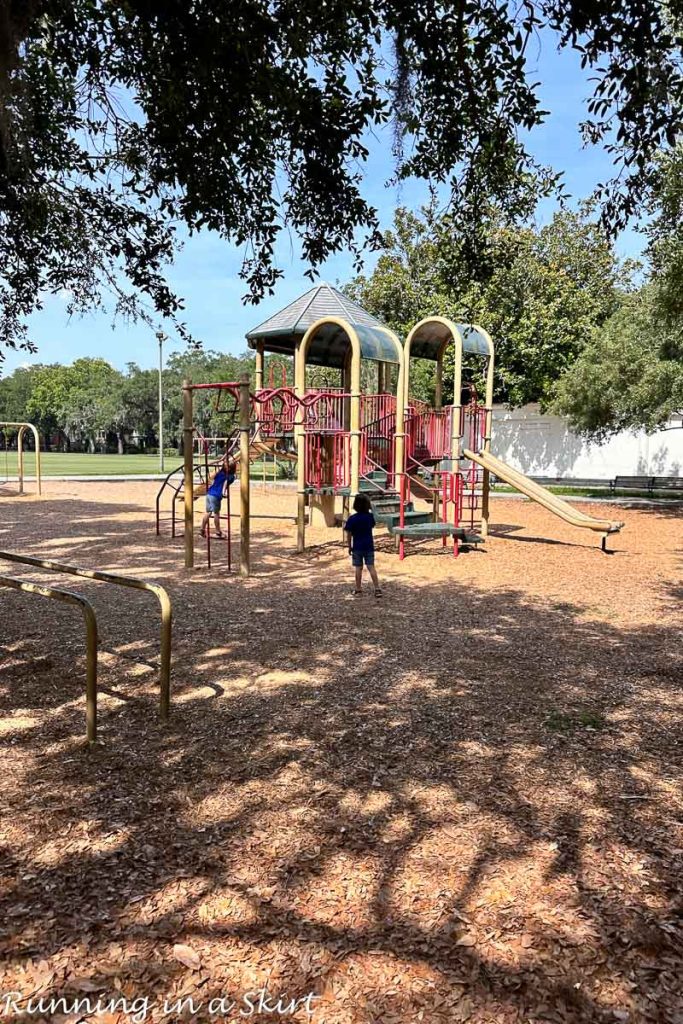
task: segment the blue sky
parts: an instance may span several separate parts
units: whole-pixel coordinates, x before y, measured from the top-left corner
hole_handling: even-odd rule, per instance
[[[265,298],[258,307],[241,304],[245,286],[238,276],[241,260],[240,250],[207,231],[185,241],[185,246],[168,275],[173,287],[185,298],[185,319],[193,335],[202,341],[205,347],[235,353],[245,350],[245,333],[311,286],[297,252],[297,238],[281,238],[276,256],[286,275],[273,296]],[[600,148],[582,149],[577,125],[586,115],[583,101],[589,90],[585,73],[580,70],[578,55],[570,52],[557,53],[546,35],[537,63],[537,79],[542,82],[541,105],[552,113],[545,124],[532,135],[528,146],[540,161],[564,172],[565,187],[577,199],[588,196],[598,183],[610,177],[610,160]],[[31,319],[32,335],[39,347],[36,355],[8,351],[2,373],[9,373],[17,366],[37,362],[68,362],[83,356],[101,356],[122,370],[132,360],[144,367],[156,365],[157,345],[153,332],[144,325],[129,325],[119,320],[112,330],[111,317],[97,312],[82,318],[68,318],[63,297],[48,297],[44,309]],[[427,199],[424,183],[404,183],[399,190],[385,185],[392,173],[391,134],[389,129],[370,140],[370,156],[365,169],[365,195],[379,210],[383,228],[390,226],[396,205],[417,207]],[[339,253],[321,268],[320,277],[333,283],[346,283],[353,275],[351,261],[347,253]],[[618,240],[617,248],[621,255],[637,255],[643,245],[640,236],[630,229]],[[553,205],[547,201],[538,213],[543,222],[552,217]],[[169,337],[165,351],[180,350],[183,343]],[[367,256],[366,272],[372,269],[373,256]]]

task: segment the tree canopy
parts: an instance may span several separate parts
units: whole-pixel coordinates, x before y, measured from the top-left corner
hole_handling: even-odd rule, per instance
[[[514,217],[528,213],[530,173],[538,170],[522,139],[545,118],[532,72],[539,36],[578,51],[593,85],[582,130],[587,141],[605,144],[615,161],[615,178],[601,189],[603,222],[615,230],[636,210],[659,148],[671,146],[683,126],[683,86],[678,3],[661,4],[656,0],[526,0],[516,5],[470,0],[451,5],[429,0],[205,0],[26,0],[1,5],[0,67],[0,345],[30,343],[25,321],[46,293],[67,292],[71,310],[96,306],[111,289],[118,309],[132,315],[182,317],[181,301],[168,286],[163,272],[176,247],[176,225],[212,229],[244,249],[243,275],[249,297],[257,301],[282,275],[274,254],[279,233],[287,229],[300,238],[302,257],[312,269],[343,247],[358,257],[364,245],[378,243],[378,215],[363,194],[361,171],[371,130],[392,121],[397,179],[413,176],[447,184],[470,261],[478,259],[477,232],[491,202]],[[544,175],[542,188],[552,187],[552,174]]]
[[[683,322],[674,334],[661,316],[655,288],[648,286],[629,298],[601,330],[595,334],[577,360],[558,383],[554,411],[566,415],[573,430],[599,440],[624,429],[644,428],[650,431],[665,426],[674,414],[683,412],[683,360],[667,355],[675,343],[683,352]]]
[[[659,161],[653,180],[652,218],[646,229],[648,237],[649,276],[645,285],[607,321],[602,330],[594,332],[588,345],[557,384],[554,410],[567,416],[574,430],[600,440],[625,428],[644,428],[651,431],[666,425],[674,415],[683,413],[683,146],[679,146]]]
[[[480,235],[484,265],[472,269],[463,254],[464,241],[452,216],[436,217],[432,208],[418,216],[403,209],[397,211],[394,229],[384,235],[384,249],[370,278],[358,277],[349,287],[353,297],[403,336],[422,316],[445,315],[458,322],[478,322],[488,329],[496,345],[496,399],[515,405],[551,401],[555,382],[580,353],[596,328],[603,324],[618,307],[630,280],[630,265],[621,263],[594,220],[585,212],[558,212],[549,224],[541,228],[513,226],[492,213]],[[418,365],[412,376],[416,397],[432,398],[434,382],[433,365]],[[446,353],[444,383],[452,388],[452,349]]]

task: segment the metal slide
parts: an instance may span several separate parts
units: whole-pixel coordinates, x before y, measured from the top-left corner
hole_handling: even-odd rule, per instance
[[[604,535],[619,532],[624,526],[623,522],[595,518],[586,514],[511,467],[490,453],[476,453],[464,448],[463,455],[492,473],[499,479],[524,495],[537,502],[550,511],[575,527],[591,529]]]

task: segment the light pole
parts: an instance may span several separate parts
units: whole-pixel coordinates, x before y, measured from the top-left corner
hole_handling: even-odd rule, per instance
[[[163,357],[162,350],[163,343],[165,336],[162,331],[158,331],[156,335],[159,345],[159,360],[158,383],[158,409],[159,413],[158,426],[159,454],[159,468],[161,473],[164,473],[164,453],[163,430],[163,401],[162,378]]]

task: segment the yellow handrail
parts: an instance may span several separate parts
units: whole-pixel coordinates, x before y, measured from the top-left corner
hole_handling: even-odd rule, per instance
[[[61,563],[5,551],[0,551],[0,559],[33,566],[70,575],[83,577],[153,593],[159,601],[161,610],[160,659],[160,715],[163,720],[168,719],[170,706],[170,681],[172,630],[172,604],[167,591],[159,585],[149,583],[140,579],[66,565]]]
[[[38,585],[12,577],[0,575],[0,586],[4,586],[17,590],[56,600],[61,602],[79,606],[83,612],[86,628],[86,732],[88,743],[95,744],[97,736],[97,646],[98,640],[97,621],[93,607],[85,598],[72,592]]]

